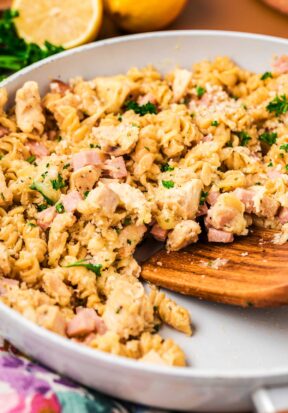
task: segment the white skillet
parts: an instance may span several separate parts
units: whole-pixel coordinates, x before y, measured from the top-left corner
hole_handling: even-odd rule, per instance
[[[288,307],[272,310],[241,309],[209,303],[169,293],[168,294],[190,310],[195,326],[195,334],[191,339],[169,329],[164,329],[164,335],[172,337],[184,348],[190,364],[188,368],[166,368],[141,364],[135,361],[99,352],[74,343],[38,327],[0,303],[0,330],[16,347],[59,372],[86,385],[120,398],[169,409],[228,412],[244,411],[252,408],[253,402],[260,413],[272,413],[288,410]],[[12,101],[15,92],[26,80],[37,80],[43,93],[50,79],[59,78],[64,80],[80,75],[87,79],[100,75],[111,75],[124,72],[132,66],[141,67],[151,63],[164,72],[178,65],[190,68],[192,63],[204,59],[211,59],[220,55],[227,55],[247,69],[263,72],[268,70],[273,54],[288,54],[288,40],[259,35],[217,31],[171,31],[122,37],[98,42],[66,52],[36,64],[14,75],[1,84],[8,89]]]

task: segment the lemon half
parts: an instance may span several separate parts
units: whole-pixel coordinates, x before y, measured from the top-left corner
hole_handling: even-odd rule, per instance
[[[101,26],[103,11],[102,0],[13,0],[12,8],[19,11],[20,15],[15,21],[18,34],[28,42],[32,42],[43,45],[46,40],[56,45],[60,45],[66,48],[71,48],[89,42],[95,38]]]

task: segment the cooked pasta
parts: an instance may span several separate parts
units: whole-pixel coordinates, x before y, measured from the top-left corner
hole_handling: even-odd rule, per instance
[[[192,70],[178,68],[163,77],[154,67],[129,69],[128,74],[84,80],[79,77],[66,82],[51,80],[49,92],[41,98],[37,82],[27,81],[16,93],[15,105],[6,111],[7,92],[0,88],[0,298],[4,303],[39,325],[82,344],[110,353],[136,359],[143,362],[175,366],[186,366],[185,354],[172,339],[164,339],[157,333],[163,322],[186,335],[192,335],[190,314],[154,286],[146,287],[140,282],[141,268],[133,257],[134,250],[147,233],[166,243],[168,250],[176,251],[196,242],[203,231],[210,242],[232,242],[235,236],[249,236],[249,228],[254,224],[279,230],[274,243],[285,243],[288,238],[288,67],[274,61],[274,71],[260,74],[251,73],[239,67],[227,57],[220,57],[212,61],[203,61],[194,65]]]

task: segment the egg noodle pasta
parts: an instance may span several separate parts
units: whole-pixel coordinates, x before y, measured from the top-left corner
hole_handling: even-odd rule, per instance
[[[235,236],[249,236],[249,228],[253,225],[277,229],[274,243],[285,243],[288,238],[288,58],[284,56],[275,59],[273,71],[255,74],[239,67],[227,57],[219,57],[212,61],[203,61],[193,65],[192,70],[177,68],[164,77],[152,66],[141,69],[131,68],[127,74],[84,80],[80,77],[72,79],[67,83],[57,80],[51,81],[49,93],[41,97],[37,83],[29,80],[17,91],[14,106],[6,111],[7,92],[0,88],[0,297],[3,302],[37,324],[72,340],[96,349],[146,362],[174,366],[186,366],[183,350],[171,339],[164,339],[157,333],[163,323],[187,335],[193,334],[189,312],[153,286],[144,287],[140,280],[141,268],[133,257],[134,249],[148,233],[165,242],[168,250],[177,251],[198,240],[201,233],[211,242],[232,242]]]

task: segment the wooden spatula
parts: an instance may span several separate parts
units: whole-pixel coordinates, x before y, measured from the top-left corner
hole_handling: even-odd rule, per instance
[[[168,253],[163,249],[155,254],[143,264],[142,275],[144,279],[157,285],[183,294],[198,297],[202,299],[241,306],[270,307],[288,304],[288,245],[275,245],[271,241],[275,232],[269,230],[255,229],[247,236],[238,238],[233,244],[224,244],[208,243],[205,239],[181,251]],[[214,268],[217,258],[228,260],[227,263],[221,260],[218,269]]]

